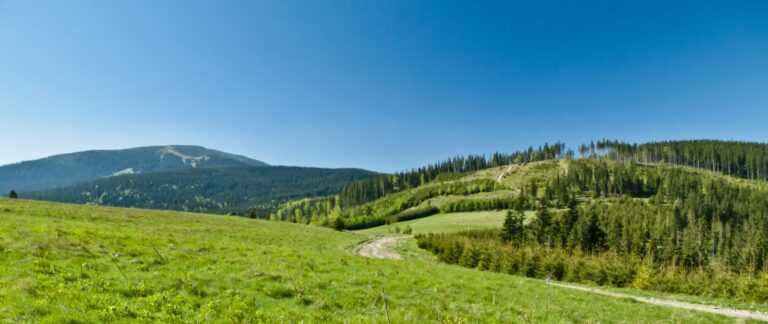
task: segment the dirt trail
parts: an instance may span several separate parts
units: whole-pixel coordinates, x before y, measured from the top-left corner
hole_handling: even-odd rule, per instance
[[[399,260],[403,258],[396,252],[393,249],[397,242],[401,239],[408,237],[409,236],[400,236],[396,237],[390,236],[383,236],[374,239],[363,244],[359,250],[359,254],[366,257],[373,258]]]
[[[657,305],[698,311],[722,315],[735,318],[759,320],[762,321],[768,321],[768,313],[720,307],[711,305],[697,304],[679,301],[662,299],[647,297],[642,297],[605,291],[598,289],[558,283],[550,282],[551,285],[571,289],[590,292],[593,293],[618,298],[627,298],[639,302]]]
[[[510,172],[511,172],[513,166],[512,165],[508,165],[510,166],[504,171],[500,174],[499,175],[496,180],[499,183],[501,183],[504,177],[505,176]]]

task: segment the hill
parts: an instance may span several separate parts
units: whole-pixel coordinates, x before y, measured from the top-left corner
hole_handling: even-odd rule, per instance
[[[441,261],[476,269],[573,282],[698,295],[762,303],[768,301],[768,199],[768,182],[764,181],[766,144],[732,142],[689,141],[634,145],[601,141],[582,159],[568,153],[536,154],[547,150],[529,150],[503,166],[482,157],[458,161],[458,173],[419,171],[373,179],[344,188],[338,196],[288,202],[270,216],[275,220],[303,221],[379,235],[405,230],[416,235],[418,246],[431,252]],[[374,184],[387,180],[398,184],[383,194],[368,194]],[[357,197],[354,203],[344,203],[344,195]],[[408,182],[402,179],[427,179],[431,180]]]
[[[378,176],[378,173],[357,169],[336,169],[267,166],[263,167],[202,167],[134,174],[124,174],[59,188],[20,194],[24,198],[64,202],[143,208],[218,213],[236,212],[242,215],[248,214],[254,217],[264,217],[279,204],[287,200],[335,194],[344,186],[360,180]]]
[[[143,173],[166,170],[206,167],[261,166],[266,166],[266,163],[245,157],[196,146],[151,146],[120,150],[97,150],[57,155],[42,159],[0,166],[0,192],[7,192],[13,189],[19,192],[26,192],[63,186],[123,174]]]
[[[754,180],[768,180],[768,144],[747,142],[706,140],[688,141],[671,141],[641,144],[632,144],[616,141],[603,140],[579,146],[581,159],[577,159],[574,152],[561,143],[549,144],[507,154],[495,153],[489,157],[474,155],[456,157],[424,167],[391,175],[385,175],[351,184],[342,189],[338,195],[321,199],[288,202],[270,216],[274,219],[301,222],[314,222],[318,224],[340,226],[349,229],[369,228],[390,222],[427,216],[440,212],[440,210],[423,202],[441,204],[443,197],[472,196],[485,199],[473,203],[483,204],[480,209],[509,209],[514,204],[535,204],[542,192],[522,194],[525,189],[538,189],[554,178],[563,177],[568,171],[568,160],[596,161],[610,165],[587,171],[579,176],[592,178],[579,180],[577,191],[560,188],[559,193],[586,195],[598,197],[629,195],[647,197],[659,192],[645,178],[632,180],[636,183],[627,183],[624,174],[616,174],[610,169],[617,165],[626,166],[632,173],[636,170],[662,170],[655,177],[662,178],[676,170],[695,173],[694,177],[710,178],[710,175],[730,175],[716,179],[726,179],[731,184],[736,177]],[[528,197],[527,201],[513,201],[513,197]],[[540,161],[563,161],[560,165]],[[476,207],[455,205],[447,207],[470,208]],[[565,197],[558,197],[562,205]],[[693,172],[706,169],[707,173]],[[552,201],[551,191],[547,198]],[[602,172],[595,175],[591,171]]]
[[[393,323],[434,322],[660,322],[728,322],[725,317],[638,303],[631,300],[566,289],[534,280],[414,259],[398,261],[371,259],[358,256],[353,249],[366,238],[358,234],[334,231],[326,228],[222,216],[0,199],[0,298],[0,320],[10,322],[337,322],[386,322],[384,299]]]

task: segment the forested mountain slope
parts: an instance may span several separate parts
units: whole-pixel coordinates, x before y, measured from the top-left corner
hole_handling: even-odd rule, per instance
[[[204,167],[255,166],[266,166],[266,163],[241,156],[195,146],[151,146],[120,150],[97,150],[57,155],[42,159],[0,166],[0,192],[5,193],[11,190],[19,192],[25,192],[58,187],[121,174],[143,173],[155,171]]]
[[[270,167],[243,167],[197,168],[115,176],[65,187],[22,194],[22,198],[65,202],[94,204],[115,206],[217,213],[235,212],[254,217],[265,216],[278,204],[286,200],[335,194],[342,187],[350,183],[379,175],[376,173],[358,169],[334,169],[291,167]]]

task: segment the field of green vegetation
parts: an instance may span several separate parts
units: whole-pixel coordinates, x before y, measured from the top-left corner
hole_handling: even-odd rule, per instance
[[[500,228],[506,215],[507,211],[484,211],[480,212],[467,212],[447,213],[439,214],[423,218],[390,224],[358,231],[360,234],[380,235],[389,234],[395,234],[405,229],[406,227],[411,229],[413,234],[432,233],[445,233],[479,229],[483,229]],[[534,216],[534,211],[529,211],[525,214],[530,217]]]
[[[4,322],[95,322],[118,321],[251,322],[287,322],[305,320],[313,322],[386,322],[382,293],[383,286],[393,323],[434,321],[441,322],[728,322],[724,317],[645,304],[550,286],[541,281],[436,263],[427,254],[399,261],[368,259],[356,255],[355,248],[367,236],[319,227],[221,216],[0,199],[0,316]]]

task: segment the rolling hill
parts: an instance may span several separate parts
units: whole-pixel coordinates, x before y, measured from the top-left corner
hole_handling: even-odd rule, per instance
[[[23,192],[54,188],[117,175],[140,173],[168,170],[205,167],[262,166],[267,166],[266,163],[241,156],[195,146],[151,146],[120,150],[97,150],[57,155],[42,159],[0,166],[0,192],[6,193],[11,190]]]

